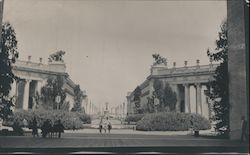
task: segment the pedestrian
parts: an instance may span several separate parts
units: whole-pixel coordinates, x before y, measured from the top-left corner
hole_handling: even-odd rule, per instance
[[[99,132],[102,133],[102,127],[103,129],[102,122],[102,117],[101,120],[99,124]]]
[[[244,116],[242,116],[241,119],[241,141],[243,142],[245,139],[247,141],[248,139],[247,134],[248,136],[247,130],[248,132],[247,127],[247,121],[246,121]]]
[[[108,128],[109,134],[112,128],[112,126],[110,122],[108,122]]]
[[[32,134],[34,138],[36,136],[39,137],[38,132],[37,122],[35,116],[32,122]]]
[[[105,120],[104,118],[103,124],[103,128],[105,133],[106,133],[106,131],[108,128],[108,116]]]
[[[58,138],[61,138],[61,133],[65,132],[64,131],[64,128],[63,123],[62,125],[60,118],[57,122],[56,126],[56,130],[59,134],[58,133]]]

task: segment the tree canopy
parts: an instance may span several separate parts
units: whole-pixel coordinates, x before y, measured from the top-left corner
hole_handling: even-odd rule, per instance
[[[176,96],[176,94],[172,89],[168,83],[164,84],[161,80],[157,79],[155,79],[153,85],[154,91],[153,95],[154,94],[157,99],[159,99],[159,105],[155,105],[157,106],[157,111],[173,111],[175,110],[175,106],[177,101]]]
[[[73,108],[70,110],[73,111],[84,112],[84,109],[81,104],[83,100],[84,95],[83,94],[83,93],[80,88],[80,85],[76,85],[74,89],[74,96],[75,94],[74,99],[74,103],[75,101]]]
[[[17,43],[16,34],[14,29],[11,25],[10,23],[4,23],[2,27],[1,38],[1,40],[0,45],[1,43],[0,52],[0,102],[0,118],[5,118],[12,113],[11,108],[11,107],[15,105],[11,102],[13,97],[8,96],[11,89],[11,85],[16,78],[12,70],[12,64],[15,63],[16,59],[18,58]]]
[[[210,90],[208,93],[209,98],[213,101],[213,107],[214,113],[215,113],[213,118],[216,122],[216,130],[217,128],[220,132],[220,129],[224,128],[224,131],[227,135],[229,131],[229,107],[230,109],[229,100],[229,90],[228,86],[229,82],[228,77],[228,52],[227,31],[227,23],[228,22],[224,21],[221,26],[221,30],[218,34],[218,40],[216,40],[216,47],[213,53],[208,48],[207,54],[210,59],[214,61],[220,62],[219,66],[216,68],[214,76],[214,80],[209,83],[208,85],[208,89]]]
[[[142,110],[140,102],[141,94],[141,89],[138,85],[134,91],[134,95],[135,109],[135,113],[142,113]]]
[[[52,77],[49,77],[47,80],[47,81],[46,85],[41,88],[41,94],[42,106],[46,109],[65,109],[69,106],[65,105],[68,103],[64,103],[64,101],[66,97],[66,93],[64,89],[63,90],[64,81],[64,77],[62,76],[57,76],[56,78]],[[57,106],[57,103],[55,101],[57,96],[60,96],[61,100],[59,104]]]

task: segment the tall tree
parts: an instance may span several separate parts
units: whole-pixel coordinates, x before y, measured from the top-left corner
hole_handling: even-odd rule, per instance
[[[14,28],[9,24],[11,23],[4,23],[2,27],[1,40],[0,45],[1,43],[0,52],[0,101],[0,118],[5,118],[12,113],[11,108],[12,105],[13,107],[12,99],[13,98],[9,96],[9,93],[11,89],[11,85],[16,78],[12,70],[12,64],[15,63],[16,59],[18,58],[17,43],[16,34]]]
[[[74,96],[75,94],[74,99],[74,103],[75,101],[73,108],[72,107],[71,111],[76,111],[81,112],[85,110],[83,109],[81,104],[83,100],[83,93],[80,88],[80,85],[76,85],[74,89]]]
[[[209,51],[209,49],[208,48],[207,54],[211,60],[218,62],[220,62],[219,66],[216,68],[214,76],[214,80],[209,83],[208,87],[210,90],[208,93],[209,98],[213,101],[213,109],[215,114],[213,119],[215,120],[216,124],[216,129],[220,129],[223,128],[225,129],[224,133],[228,134],[230,128],[229,125],[229,107],[230,109],[229,101],[228,96],[229,98],[228,81],[228,52],[227,31],[227,25],[226,21],[224,21],[221,26],[221,30],[218,34],[218,40],[216,40],[216,47],[214,52],[213,53]]]
[[[164,100],[164,106],[165,108],[168,107],[170,111],[174,111],[176,107],[176,105],[177,99],[176,94],[172,89],[168,83],[166,83],[164,90],[164,97],[163,102]]]
[[[138,113],[142,113],[141,104],[140,103],[141,93],[141,89],[138,85],[134,91],[134,96],[135,108],[135,112]]]
[[[175,106],[177,101],[176,96],[176,94],[172,89],[168,83],[167,82],[164,86],[163,82],[158,79],[155,79],[153,85],[154,91],[153,95],[154,94],[157,99],[159,99],[159,105],[157,107],[157,111],[173,111],[175,110]]]
[[[52,77],[49,77],[47,81],[47,84],[41,88],[41,99],[43,103],[42,106],[46,109],[62,109],[62,105],[67,103],[64,103],[66,97],[66,93],[64,89],[63,90],[64,81],[64,77],[62,76],[57,76],[56,78]],[[57,96],[60,96],[61,99],[59,105],[57,105],[56,100],[55,102]],[[65,108],[65,105],[64,106]]]
[[[153,83],[153,86],[154,90],[153,95],[159,100],[159,104],[155,105],[156,106],[156,110],[158,111],[162,111],[164,107],[164,85],[162,81],[158,79],[155,79]]]

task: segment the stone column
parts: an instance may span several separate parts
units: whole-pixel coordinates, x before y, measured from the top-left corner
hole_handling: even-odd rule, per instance
[[[190,100],[190,88],[189,84],[184,84],[185,90],[185,112],[191,113]]]
[[[199,107],[200,109],[200,114],[202,115],[202,109],[201,94],[201,84],[199,83],[197,83],[195,84],[196,88],[196,114],[198,114],[199,112]]]
[[[229,94],[229,99],[230,109],[229,113],[230,117],[230,139],[235,140],[240,139],[241,135],[241,117],[244,116],[249,123],[249,7],[246,0],[227,0],[227,16],[228,32],[228,60]]]
[[[30,84],[31,80],[26,80],[25,82],[23,98],[23,108],[24,110],[28,110],[29,96],[29,92]]]
[[[15,96],[18,97],[19,93],[18,94],[19,81],[20,80],[15,80],[16,85]]]

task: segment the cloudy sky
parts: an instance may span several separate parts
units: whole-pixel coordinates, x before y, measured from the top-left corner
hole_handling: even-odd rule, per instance
[[[135,87],[144,81],[149,74],[150,66],[153,62],[152,53],[158,53],[167,58],[170,67],[174,61],[179,67],[183,66],[185,60],[187,60],[189,65],[195,65],[196,59],[200,59],[201,64],[208,64],[208,59],[206,55],[207,48],[213,49],[221,23],[226,17],[226,1],[220,0],[192,0],[178,1],[162,0],[158,1],[142,0],[117,0],[94,0],[90,1],[84,0],[5,0],[4,13],[4,21],[8,21],[12,24],[16,31],[18,42],[18,46],[21,60],[27,60],[28,55],[32,55],[32,61],[38,62],[39,57],[43,57],[44,63],[47,63],[47,59],[50,54],[59,50],[65,50],[66,54],[64,59],[67,64],[67,71],[70,75],[71,79],[80,85],[82,89],[86,90],[90,100],[97,105],[108,102],[112,105],[116,105],[125,101],[127,92],[134,90]]]

